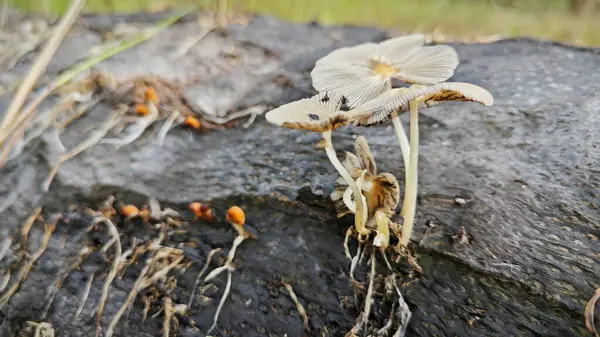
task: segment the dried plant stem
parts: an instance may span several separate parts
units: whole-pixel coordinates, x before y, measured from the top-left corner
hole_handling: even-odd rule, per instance
[[[191,310],[195,293],[196,290],[201,280],[201,278],[207,270],[214,255],[223,251],[223,249],[219,248],[215,248],[217,249],[213,249],[208,253],[205,264],[199,273],[198,273],[196,278],[194,284],[190,297],[188,304],[188,309],[190,309]]]
[[[31,326],[35,327],[34,333],[34,337],[54,337],[55,331],[51,324],[46,322],[42,322],[38,323],[30,321],[27,321],[27,324]]]
[[[106,330],[106,336],[108,337],[112,336],[114,330],[119,320],[129,305],[130,306],[132,304],[139,291],[139,287],[140,287],[154,259],[151,259],[149,263],[148,261],[142,270],[139,274],[138,278],[134,284],[125,301],[114,316]]]
[[[2,144],[6,138],[6,136],[14,126],[13,121],[26,99],[28,94],[31,90],[46,68],[61,42],[68,31],[85,3],[85,0],[73,0],[70,5],[65,14],[57,25],[56,30],[39,55],[33,65],[31,70],[20,86],[0,125],[0,144]]]
[[[163,325],[163,337],[169,337],[170,327],[170,323],[173,313],[172,299],[170,297],[166,296],[163,299],[164,316]]]
[[[173,111],[167,118],[166,120],[161,127],[158,133],[157,140],[158,146],[162,146],[165,138],[167,134],[172,127],[175,122],[181,115],[182,114],[178,111]]]
[[[112,262],[110,270],[107,276],[102,290],[102,294],[97,308],[96,337],[100,336],[101,332],[101,322],[103,310],[106,302],[110,286],[112,282],[116,276],[118,270],[119,264],[121,258],[122,250],[118,229],[114,224],[109,218],[99,217],[93,220],[93,226],[102,223],[107,226],[110,236],[115,239],[115,255]]]
[[[81,297],[80,303],[74,316],[73,323],[75,323],[83,310],[84,307],[90,292],[91,288],[94,278],[95,271],[92,271],[89,277]]]
[[[303,321],[303,325],[306,330],[310,331],[308,324],[308,317],[306,311],[302,305],[298,300],[296,295],[291,285],[283,281],[282,282],[282,283],[288,291],[292,300],[295,304],[297,308],[298,314],[302,317]]]
[[[19,288],[22,283],[26,278],[29,272],[35,263],[42,255],[45,251],[48,245],[49,240],[55,229],[57,225],[53,224],[44,224],[44,232],[41,244],[37,251],[30,257],[28,261],[20,271],[17,282],[14,283],[9,289],[9,290],[0,297],[0,309],[10,301],[10,299]]]
[[[355,218],[355,226],[359,235],[365,235],[370,232],[365,227],[366,219],[368,215],[366,212],[367,207],[361,191],[357,184],[353,179],[350,174],[339,160],[333,147],[331,137],[331,131],[321,133],[325,142],[325,150],[328,157],[332,164],[349,186],[351,189],[354,195],[356,207]]]
[[[404,199],[402,207],[401,214],[404,218],[404,222],[402,228],[402,237],[398,245],[406,246],[408,245],[412,232],[416,209],[418,173],[419,137],[418,122],[418,101],[409,101],[410,111],[410,151],[409,168],[406,183],[406,187]]]
[[[31,118],[37,108],[53,91],[67,83],[80,73],[88,69],[96,64],[147,40],[153,37],[177,21],[189,11],[184,12],[159,22],[153,29],[145,31],[138,36],[122,42],[116,46],[108,49],[97,55],[92,56],[64,72],[44,89],[34,100],[25,107],[16,121],[12,122],[13,116],[10,121],[6,120],[7,128],[0,127],[0,148],[12,130],[15,130],[11,142],[14,144],[22,134],[27,121]],[[2,167],[6,158],[10,152],[10,146],[5,146],[0,156],[0,168]],[[17,111],[23,103],[22,101],[16,108]]]
[[[147,102],[149,114],[143,117],[137,118],[135,122],[128,127],[131,129],[129,134],[122,138],[104,139],[99,142],[105,144],[110,144],[114,145],[118,148],[131,143],[140,137],[147,128],[158,119],[159,113],[156,106],[151,102]]]
[[[24,222],[21,227],[20,235],[21,239],[19,256],[23,256],[27,250],[28,246],[28,239],[29,233],[35,221],[41,213],[42,209],[41,207],[37,207]]]
[[[160,279],[166,276],[170,270],[176,266],[183,260],[184,256],[182,251],[174,249],[166,249],[169,247],[160,247],[153,257],[148,260],[139,275],[133,287],[129,293],[125,301],[111,321],[107,329],[105,336],[107,337],[111,337],[118,322],[126,309],[132,305],[138,293],[153,284]],[[177,257],[169,264],[156,272],[153,276],[147,277],[148,272],[155,262],[176,253]]]

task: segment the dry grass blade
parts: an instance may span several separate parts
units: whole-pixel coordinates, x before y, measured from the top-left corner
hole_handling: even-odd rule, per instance
[[[170,297],[166,296],[163,299],[164,318],[163,323],[163,337],[169,337],[170,327],[170,323],[173,313],[173,309],[172,300]]]
[[[107,227],[110,235],[115,241],[115,255],[112,262],[110,270],[107,276],[102,290],[102,294],[97,308],[97,318],[96,337],[100,336],[101,332],[101,322],[103,310],[106,302],[110,286],[112,282],[116,276],[118,270],[119,264],[121,258],[122,250],[118,229],[114,224],[109,218],[99,217],[93,220],[93,226],[102,223]]]
[[[116,125],[120,122],[127,110],[127,106],[122,106],[112,112],[103,125],[102,125],[90,135],[87,139],[80,143],[74,148],[60,157],[59,162],[50,171],[48,176],[42,185],[42,190],[47,191],[61,164],[70,159],[76,156],[82,152],[94,146]]]
[[[595,327],[594,321],[595,319],[595,309],[596,303],[600,297],[600,288],[597,288],[592,298],[588,302],[585,308],[584,314],[585,318],[585,323],[588,330],[592,332],[598,337],[600,337]]]
[[[78,319],[84,307],[90,292],[92,284],[94,279],[95,271],[92,271],[89,277],[83,292],[82,295],[82,299],[81,297],[80,303],[74,316],[73,322],[75,323]]]
[[[168,117],[164,123],[161,127],[158,133],[157,140],[158,146],[162,146],[165,138],[170,129],[172,128],[175,122],[181,115],[182,114],[178,111],[173,111]]]
[[[147,102],[149,114],[143,117],[137,118],[133,124],[128,126],[130,132],[123,138],[106,139],[101,141],[100,143],[114,145],[118,148],[131,143],[140,137],[146,129],[156,121],[159,117],[159,113],[157,107],[151,102]]]
[[[151,38],[177,21],[183,16],[189,12],[185,12],[166,19],[160,22],[152,29],[130,39],[122,42],[118,45],[108,49],[81,62],[70,69],[64,72],[50,84],[30,103],[23,109],[19,117],[14,121],[6,121],[8,127],[4,128],[0,128],[0,147],[12,132],[12,137],[3,149],[2,153],[0,153],[0,167],[3,167],[6,158],[11,151],[11,147],[18,142],[18,140],[23,134],[28,120],[30,120],[36,109],[41,103],[46,98],[55,90],[67,83],[77,75],[98,63],[126,50]]]
[[[203,267],[199,273],[198,273],[196,278],[194,284],[190,297],[188,304],[188,308],[190,309],[192,308],[193,300],[195,293],[196,290],[200,282],[201,278],[207,270],[214,255],[218,253],[220,253],[224,250],[221,248],[217,248],[212,250],[211,250],[207,256],[205,265]]]
[[[0,144],[3,143],[13,126],[13,121],[26,99],[28,94],[31,90],[46,68],[61,42],[85,3],[85,0],[73,0],[70,5],[65,14],[59,22],[56,30],[34,63],[30,72],[20,86],[0,125]]]
[[[297,308],[299,315],[302,317],[303,321],[304,328],[308,331],[310,331],[308,323],[308,317],[306,312],[304,308],[300,302],[299,302],[295,293],[291,285],[283,281],[282,282],[282,283],[288,291],[292,300],[295,304]]]
[[[42,255],[45,251],[48,245],[49,240],[56,227],[56,224],[45,224],[44,228],[44,232],[41,244],[37,251],[29,258],[29,260],[20,271],[18,279],[9,289],[9,290],[0,297],[0,309],[9,302],[11,298],[18,289],[27,276],[34,264]]]

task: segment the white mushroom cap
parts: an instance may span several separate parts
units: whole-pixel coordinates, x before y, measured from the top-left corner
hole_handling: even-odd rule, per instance
[[[318,91],[336,91],[346,95],[349,107],[355,107],[391,89],[391,78],[399,79],[408,83],[433,84],[444,81],[451,77],[458,64],[458,56],[455,50],[448,46],[423,46],[426,38],[422,35],[416,34],[387,40],[380,43],[366,43],[351,47],[341,48],[332,52],[316,62],[315,67],[311,72],[313,87]]]
[[[492,94],[484,88],[473,84],[460,82],[444,82],[432,86],[415,88],[416,89],[399,88],[390,90],[362,105],[355,109],[354,115],[364,117],[355,117],[352,123],[356,126],[369,126],[383,123],[387,121],[398,114],[409,110],[409,102],[419,98],[419,108],[426,108],[440,103],[444,101],[471,101],[480,103],[486,106],[492,106],[494,101]]]
[[[323,92],[314,96],[289,103],[268,112],[265,117],[270,123],[284,127],[319,132],[326,132],[351,123],[347,110],[345,112],[347,99],[342,95],[338,93],[333,93]]]

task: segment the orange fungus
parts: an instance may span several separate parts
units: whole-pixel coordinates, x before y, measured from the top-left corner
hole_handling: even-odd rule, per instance
[[[230,222],[231,222],[238,225],[244,225],[246,220],[244,211],[239,207],[237,206],[233,206],[228,210],[226,219]]]

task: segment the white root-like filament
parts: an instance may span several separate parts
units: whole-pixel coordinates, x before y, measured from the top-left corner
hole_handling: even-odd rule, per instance
[[[74,316],[73,322],[75,323],[78,319],[84,307],[89,295],[94,278],[95,271],[92,271],[89,277],[83,292],[80,302],[80,304]]]
[[[409,180],[408,174],[409,168],[409,164],[410,146],[408,138],[401,121],[399,115],[392,118],[392,121],[395,131],[401,150],[403,158],[404,169],[405,173],[405,183]]]
[[[227,281],[225,289],[216,311],[213,319],[213,323],[207,332],[208,336],[216,326],[218,321],[218,318],[226,299],[230,291],[231,285],[232,274],[231,269],[227,269]]]
[[[404,218],[404,222],[402,228],[402,237],[400,243],[404,246],[408,245],[412,232],[416,209],[418,170],[418,154],[419,141],[418,118],[418,100],[414,100],[409,103],[410,109],[410,154],[408,175],[406,181],[406,189],[401,214]]]
[[[112,282],[116,276],[120,262],[122,251],[122,249],[118,230],[114,223],[108,218],[101,217],[94,220],[94,225],[100,223],[104,223],[107,227],[110,234],[113,239],[114,237],[115,255],[110,270],[106,278],[105,282],[103,286],[102,293],[97,310],[97,318],[96,337],[100,336],[101,332],[101,322],[103,310],[107,299],[110,286]]]
[[[331,141],[331,131],[321,133],[326,144],[325,150],[328,157],[333,165],[352,190],[355,197],[355,201],[362,200],[357,196],[363,196],[358,186],[349,173],[344,167],[337,157]],[[366,235],[370,232],[365,228],[366,218],[366,203],[363,198],[362,202],[355,202],[356,206],[355,221],[355,226],[359,235]]]
[[[369,284],[365,300],[365,305],[364,312],[362,317],[363,321],[361,325],[367,326],[370,314],[373,292],[374,280],[376,268],[375,255],[375,249],[373,249],[371,253],[370,264],[371,262],[371,271],[369,279]]]
[[[196,290],[201,280],[201,278],[204,274],[208,268],[210,264],[210,262],[215,254],[222,252],[222,248],[217,248],[210,251],[207,256],[205,265],[203,267],[197,276],[192,290],[188,304],[188,308],[190,309],[192,308],[193,300],[195,293]]]

